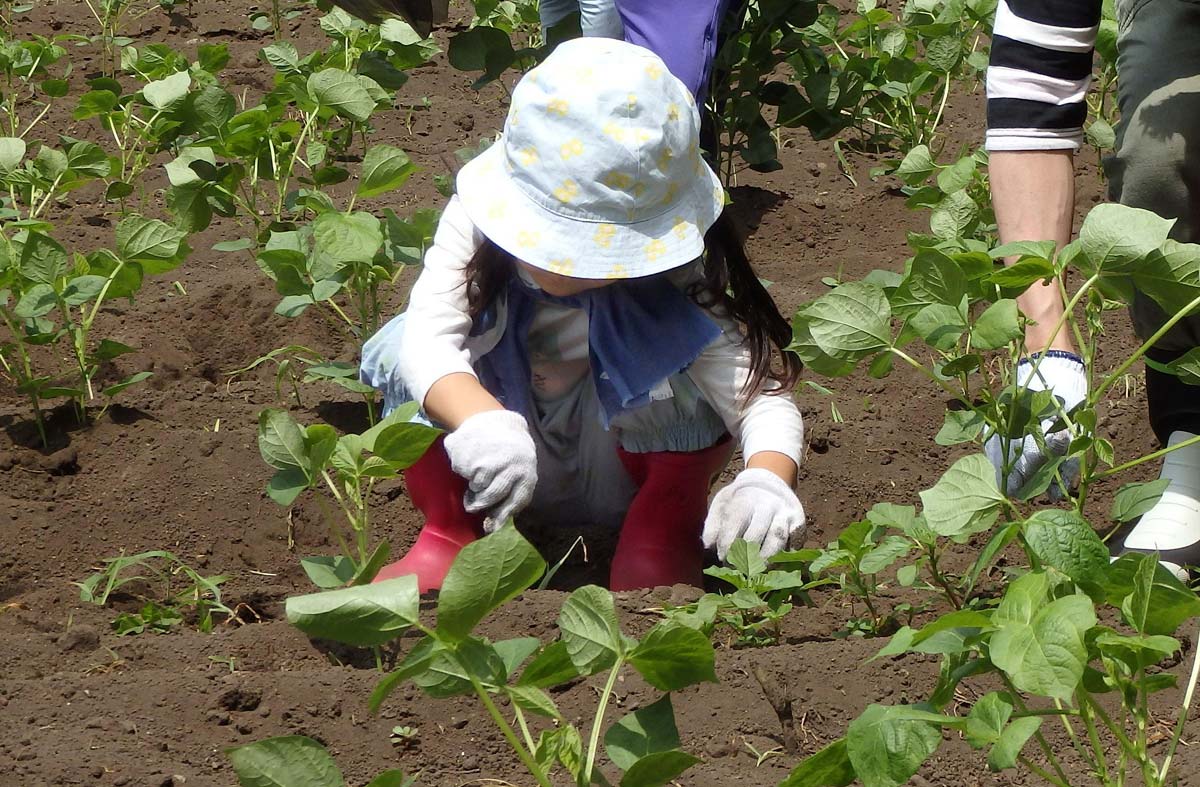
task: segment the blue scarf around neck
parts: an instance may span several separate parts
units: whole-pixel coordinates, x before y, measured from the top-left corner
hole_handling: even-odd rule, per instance
[[[476,367],[482,384],[507,408],[533,418],[532,372],[528,352],[528,337],[539,303],[544,302],[585,310],[588,320],[590,372],[601,404],[601,417],[606,429],[617,415],[649,403],[652,389],[690,365],[722,333],[718,325],[688,296],[663,275],[629,280],[566,297],[556,297],[526,283],[514,272],[503,296],[507,302],[507,322],[498,344],[480,360]],[[492,303],[476,321],[472,334],[479,335],[496,324],[498,304]]]

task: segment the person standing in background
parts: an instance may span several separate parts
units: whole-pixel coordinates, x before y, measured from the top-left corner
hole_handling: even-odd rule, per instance
[[[1093,48],[1101,14],[1101,0],[999,0],[987,79],[990,179],[1001,242],[1053,239],[1061,248],[1071,238],[1074,204],[1073,154],[1082,143]],[[1183,242],[1200,242],[1200,44],[1200,4],[1186,0],[1117,0],[1119,123],[1116,153],[1105,162],[1111,199],[1176,221],[1171,237]],[[1160,476],[1171,481],[1159,502],[1139,520],[1122,544],[1123,551],[1159,553],[1164,566],[1183,576],[1185,566],[1200,565],[1200,443],[1167,454]],[[1032,321],[1024,337],[1028,355],[1019,366],[1019,381],[1033,390],[1052,390],[1068,410],[1087,396],[1087,373],[1066,332],[1050,335],[1064,308],[1057,286],[1035,284],[1018,300],[1022,310]],[[1149,421],[1162,444],[1173,447],[1200,433],[1200,395],[1177,377],[1147,367],[1146,378]],[[1146,355],[1155,362],[1168,363],[1200,344],[1200,315],[1181,320]],[[1046,459],[1031,438],[1010,445],[1009,493],[1018,488]],[[1168,319],[1154,301],[1139,292],[1130,309],[1135,331],[1145,341]],[[1065,431],[1046,435],[1047,450],[1063,454],[1071,438]],[[986,449],[998,469],[1004,457],[999,438],[992,437]],[[1031,360],[1044,354],[1035,376]]]

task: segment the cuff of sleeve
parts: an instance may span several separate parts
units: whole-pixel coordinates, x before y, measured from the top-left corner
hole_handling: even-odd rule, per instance
[[[741,444],[743,459],[747,460],[756,454],[764,452],[773,452],[787,456],[800,467],[803,453],[804,441],[802,426],[797,434],[793,435],[778,433],[764,436],[752,435],[744,435]]]
[[[1036,129],[1005,129],[987,131],[985,148],[989,152],[1010,152],[1062,150],[1077,151],[1082,147],[1083,137],[1081,128],[1059,131],[1048,131]]]

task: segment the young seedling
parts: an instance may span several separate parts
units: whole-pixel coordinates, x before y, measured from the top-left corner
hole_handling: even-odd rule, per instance
[[[223,603],[220,587],[228,578],[224,576],[204,576],[169,551],[155,550],[131,555],[105,559],[104,566],[81,582],[73,583],[80,588],[80,600],[104,607],[116,591],[129,592],[138,584],[161,585],[161,591],[155,599],[134,593],[145,603],[137,613],[121,613],[112,623],[117,634],[138,634],[147,631],[163,633],[183,622],[185,611],[193,617],[197,628],[203,632],[211,631],[214,624],[213,614],[224,614],[227,622],[239,620],[234,610]]]
[[[301,561],[307,575],[318,587],[333,588],[370,582],[387,560],[391,548],[385,540],[371,547],[370,496],[377,481],[394,477],[417,461],[440,434],[439,430],[410,420],[416,415],[416,404],[403,407],[362,434],[338,435],[332,427],[321,423],[302,428],[285,410],[269,409],[260,413],[258,443],[263,460],[276,470],[266,489],[268,496],[281,506],[290,507],[304,490],[314,490],[333,539],[342,549],[342,555],[307,558]],[[326,493],[340,509],[340,517],[329,511]]]
[[[831,580],[810,581],[801,570],[784,570],[780,568],[769,568],[756,545],[740,539],[730,546],[725,565],[706,568],[705,573],[729,584],[735,591],[731,593],[708,593],[692,604],[664,609],[663,614],[669,619],[698,630],[711,637],[718,628],[728,628],[733,636],[732,645],[742,647],[758,647],[777,644],[782,636],[780,627],[782,619],[792,610],[794,600],[799,599],[808,604],[807,591],[828,584]],[[796,565],[811,562],[818,554],[814,551],[780,553],[774,560],[780,565]]]
[[[435,625],[421,621],[416,579],[412,576],[288,599],[287,619],[308,635],[359,646],[381,646],[412,630],[422,635],[393,673],[383,679],[371,697],[371,707],[376,710],[399,685],[411,680],[432,698],[475,695],[538,785],[550,787],[553,770],[560,766],[578,787],[610,783],[599,767],[601,736],[610,762],[623,773],[621,785],[666,785],[699,760],[681,750],[669,693],[698,682],[715,682],[713,649],[705,635],[674,621],[661,621],[639,641],[621,632],[611,593],[594,586],[581,587],[568,597],[558,618],[559,638],[547,644],[529,636],[493,642],[472,633],[485,616],[533,586],[546,569],[545,561],[510,524],[463,549],[450,570],[438,599]],[[580,729],[563,716],[548,690],[593,675],[605,676],[589,726]],[[618,680],[628,665],[664,696],[621,719],[604,730]],[[496,698],[507,699],[516,727],[496,703]],[[548,727],[533,723],[540,716]]]

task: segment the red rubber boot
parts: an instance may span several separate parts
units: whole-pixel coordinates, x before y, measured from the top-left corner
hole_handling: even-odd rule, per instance
[[[482,525],[484,516],[466,513],[463,502],[467,481],[454,473],[440,437],[419,461],[404,472],[409,496],[415,506],[425,517],[425,522],[415,542],[403,558],[383,568],[375,578],[376,582],[411,574],[417,575],[419,593],[440,589],[452,563],[462,548],[483,535]]]
[[[639,488],[625,517],[610,571],[610,588],[615,591],[679,584],[701,585],[703,557],[701,534],[708,505],[708,496],[712,483],[728,462],[733,452],[732,440],[727,436],[714,446],[697,452],[676,452],[630,453],[618,448],[619,458]]]

